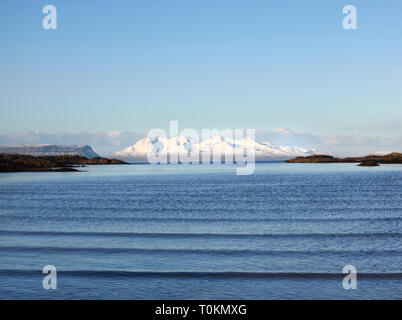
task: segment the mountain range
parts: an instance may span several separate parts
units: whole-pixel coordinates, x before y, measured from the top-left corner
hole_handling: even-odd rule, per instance
[[[180,153],[198,152],[201,154],[220,146],[222,154],[226,152],[230,152],[234,154],[238,152],[248,152],[249,148],[255,148],[255,157],[256,161],[278,160],[287,160],[297,156],[305,156],[312,155],[316,153],[315,149],[298,148],[300,147],[279,146],[266,142],[257,142],[249,137],[238,140],[231,139],[220,136],[213,136],[205,140],[198,143],[192,142],[189,137],[182,136],[175,138],[167,138],[165,137],[152,139],[146,138],[140,139],[134,144],[122,150],[111,155],[110,157],[126,161],[147,161],[147,153],[149,149],[159,152],[160,155],[165,154],[169,155],[171,152]]]

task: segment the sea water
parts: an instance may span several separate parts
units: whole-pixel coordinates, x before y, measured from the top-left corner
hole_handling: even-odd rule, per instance
[[[66,172],[0,173],[0,299],[402,299],[402,165],[385,165],[373,168],[358,167],[354,164],[290,164],[282,162],[256,164],[255,174],[237,177],[234,165],[191,165],[167,166],[131,165],[87,166],[84,172]],[[45,265],[54,265],[57,271],[57,290],[44,290],[42,283],[44,276],[42,270]],[[357,289],[346,290],[343,286],[343,268],[348,264],[357,269]]]

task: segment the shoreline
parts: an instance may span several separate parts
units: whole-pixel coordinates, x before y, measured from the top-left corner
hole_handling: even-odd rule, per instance
[[[369,155],[364,157],[354,157],[338,158],[328,155],[323,154],[313,155],[305,157],[298,157],[285,161],[288,163],[359,163],[359,166],[367,166],[369,167],[378,166],[381,164],[402,164],[402,153],[393,152],[382,156],[373,155]]]
[[[81,172],[77,168],[86,166],[84,165],[101,165],[128,164],[128,163],[120,160],[103,158],[99,157],[89,159],[84,157],[75,155],[45,156],[36,156],[16,154],[4,154],[0,154],[0,172]]]

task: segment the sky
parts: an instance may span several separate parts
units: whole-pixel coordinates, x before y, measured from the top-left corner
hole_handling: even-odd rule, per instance
[[[337,143],[341,152],[344,142],[356,141],[356,147],[374,140],[382,143],[366,145],[368,153],[384,147],[402,152],[402,2],[398,0],[330,0],[280,0],[146,0],[87,1],[73,0],[1,0],[0,6],[0,143],[24,143],[31,140],[37,142],[63,143],[62,136],[78,143],[96,138],[96,147],[106,151],[131,143],[131,139],[154,128],[168,129],[170,120],[178,120],[181,129],[188,128],[257,128],[268,139],[278,132],[288,136],[310,135],[327,142]],[[57,30],[45,30],[42,26],[42,8],[49,3],[57,8]],[[357,30],[345,30],[342,25],[344,15],[342,10],[345,5],[354,5],[357,10]]]

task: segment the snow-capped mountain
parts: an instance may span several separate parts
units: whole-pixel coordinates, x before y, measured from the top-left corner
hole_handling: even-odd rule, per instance
[[[224,154],[227,152],[235,154],[239,152],[247,153],[250,148],[255,148],[255,158],[257,161],[272,160],[285,160],[290,159],[296,156],[305,156],[317,153],[314,149],[308,149],[296,147],[280,146],[276,146],[266,142],[259,143],[248,137],[239,140],[235,140],[219,136],[213,136],[201,142],[197,143],[194,142],[188,137],[181,136],[176,138],[157,138],[152,140],[148,138],[144,138],[138,141],[133,145],[111,155],[111,157],[127,161],[147,161],[147,153],[149,149],[160,154],[166,153],[168,155],[172,153],[186,154],[190,152],[197,152],[201,153],[215,150],[220,147],[221,153]]]

